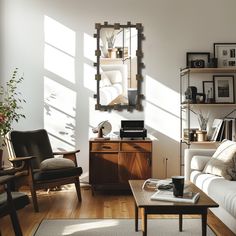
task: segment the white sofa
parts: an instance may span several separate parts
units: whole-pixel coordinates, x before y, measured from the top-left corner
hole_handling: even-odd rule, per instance
[[[231,181],[219,176],[214,175],[212,174],[204,173],[205,166],[215,152],[215,149],[185,149],[184,157],[185,165],[184,170],[185,168],[185,179],[191,181],[201,189],[209,196],[220,205],[218,208],[212,208],[211,211],[226,225],[236,234],[236,181]]]
[[[120,95],[122,95],[127,98],[127,88],[128,84],[127,79],[127,65],[125,64],[110,64],[108,65],[101,65],[101,77],[99,89],[100,95],[100,104],[103,105],[107,105],[116,98]]]

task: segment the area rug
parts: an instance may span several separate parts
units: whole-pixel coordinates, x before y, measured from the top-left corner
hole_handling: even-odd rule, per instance
[[[141,236],[143,232],[135,232],[134,227],[134,219],[54,219],[56,220],[44,219],[40,224],[36,231],[33,235],[36,236]],[[201,219],[183,219],[183,232],[178,232],[178,219],[148,219],[148,227],[147,231],[149,236],[173,236],[179,236],[177,235],[186,236],[201,236]],[[212,230],[207,226],[207,236],[215,236]],[[141,226],[141,222],[139,222],[139,229]]]

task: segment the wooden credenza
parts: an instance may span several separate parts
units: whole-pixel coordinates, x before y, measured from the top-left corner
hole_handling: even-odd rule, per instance
[[[89,181],[91,185],[93,190],[98,188],[109,189],[129,189],[128,180],[133,179],[146,179],[151,177],[152,155],[152,142],[150,139],[142,140],[124,140],[126,139],[99,140],[91,139],[89,142]]]

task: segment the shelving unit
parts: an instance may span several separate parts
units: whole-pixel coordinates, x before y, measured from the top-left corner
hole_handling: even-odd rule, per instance
[[[192,103],[188,101],[185,101],[185,89],[192,85],[191,80],[194,75],[194,80],[204,80],[197,74],[208,74],[217,75],[236,74],[236,66],[231,68],[188,68],[180,69],[180,173],[183,173],[184,162],[183,157],[183,146],[185,143],[186,148],[190,148],[192,144],[198,144],[202,145],[218,143],[215,141],[208,141],[198,142],[194,141],[194,142],[190,141],[191,118],[191,112],[192,107],[196,106],[199,108],[205,108],[209,109],[217,107],[221,108],[226,107],[230,109],[229,115],[236,110],[236,104],[228,103]],[[184,139],[183,128],[187,129],[188,133],[187,132],[188,140]],[[186,122],[185,128],[183,122],[185,117]],[[184,117],[183,112],[186,116]]]

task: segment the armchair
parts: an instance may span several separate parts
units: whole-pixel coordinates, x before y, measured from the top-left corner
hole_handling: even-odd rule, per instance
[[[0,181],[0,185],[3,186],[3,190],[4,192],[0,194],[0,218],[9,214],[11,219],[14,231],[16,236],[23,236],[22,232],[17,215],[16,210],[23,208],[30,203],[29,198],[26,194],[18,192],[12,192],[10,191],[10,187],[11,181],[16,177],[12,175],[2,175],[4,171],[1,171]],[[0,234],[1,236],[1,231]]]
[[[67,152],[53,152],[51,146],[49,138],[46,130],[40,129],[41,130],[27,131],[10,131],[8,139],[8,150],[11,157],[9,160],[17,167],[21,166],[23,170],[26,174],[20,177],[16,183],[18,187],[23,185],[28,186],[31,192],[34,209],[37,213],[39,211],[36,191],[40,189],[53,188],[62,185],[73,183],[75,184],[78,200],[81,201],[80,182],[79,177],[82,173],[82,168],[77,166],[76,154],[79,150]],[[63,155],[63,159],[54,157],[54,155]]]

